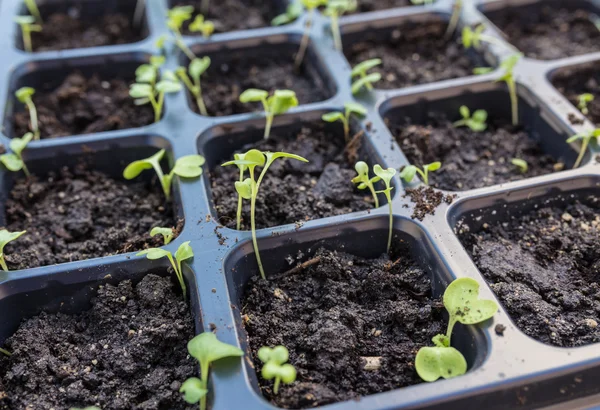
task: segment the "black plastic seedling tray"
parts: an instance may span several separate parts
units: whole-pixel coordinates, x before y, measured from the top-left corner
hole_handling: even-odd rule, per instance
[[[76,162],[81,156],[91,156],[101,170],[119,177],[125,164],[160,148],[166,148],[170,159],[198,152],[207,158],[206,173],[197,183],[176,183],[174,196],[177,212],[186,219],[182,233],[167,249],[174,251],[183,241],[191,241],[195,256],[185,273],[198,332],[214,330],[219,339],[250,352],[240,313],[240,300],[247,280],[258,273],[249,233],[222,227],[211,200],[209,170],[232,156],[233,151],[262,138],[263,116],[254,113],[205,118],[194,113],[184,92],[167,97],[165,116],[159,123],[135,129],[65,137],[32,142],[24,157],[36,175]],[[525,58],[516,66],[521,121],[549,153],[565,159],[567,171],[484,188],[458,192],[453,203],[442,205],[422,221],[411,219],[414,204],[403,195],[401,181],[396,177],[394,203],[394,237],[407,241],[414,257],[432,277],[433,295],[440,296],[453,278],[470,277],[482,284],[481,297],[497,300],[455,234],[465,227],[474,228],[538,206],[548,200],[564,200],[600,190],[600,167],[595,146],[578,170],[570,170],[578,152],[564,142],[570,136],[593,125],[588,120],[574,126],[567,117],[578,112],[550,83],[554,75],[564,69],[590,64],[600,71],[600,52],[542,62]],[[584,408],[600,404],[600,350],[596,344],[575,348],[552,347],[528,337],[517,328],[500,302],[500,311],[486,325],[469,329],[457,327],[455,343],[468,359],[469,371],[465,376],[422,384],[322,407],[333,410],[448,409],[480,408],[485,409]],[[0,4],[0,111],[5,117],[1,142],[7,147],[11,136],[10,113],[18,109],[13,92],[22,85],[38,87],[75,69],[130,76],[131,69],[154,53],[154,41],[168,30],[165,23],[167,0],[148,0],[144,21],[146,38],[133,44],[25,54],[20,48],[20,32],[11,19],[25,10],[20,0],[2,0]],[[0,274],[0,345],[15,331],[21,321],[45,309],[73,312],[86,308],[97,284],[138,278],[150,272],[165,271],[167,260],[151,262],[132,253]],[[383,121],[398,115],[420,118],[430,107],[453,115],[462,104],[484,108],[496,115],[509,115],[508,95],[496,72],[481,76],[472,76],[392,90],[377,90],[358,99],[370,109],[361,126],[367,130],[363,153],[369,161],[398,169],[409,163]],[[299,228],[294,224],[258,230],[259,244],[267,272],[281,272],[291,268],[285,257],[302,251],[307,259],[320,245],[370,258],[379,256],[387,238],[387,206],[379,209],[310,221]],[[343,54],[334,51],[326,17],[317,16],[312,29],[308,64],[332,94],[328,100],[303,105],[276,119],[274,127],[290,127],[302,122],[318,121],[321,114],[339,108],[352,97],[349,82],[350,66]],[[186,36],[186,43],[199,55],[210,54],[215,61],[226,60],[233,50],[255,53],[299,45],[305,16],[290,25],[216,34],[209,40]],[[260,395],[257,375],[250,360],[217,362],[212,371],[211,401],[213,410],[252,410],[276,408]],[[343,17],[341,25],[346,45],[369,32],[389,31],[407,21],[425,24],[432,19],[448,20],[453,6],[450,0],[439,0],[432,6],[405,7]],[[485,13],[526,4],[536,7],[547,0],[516,0],[466,1],[461,26],[485,22],[494,36],[501,39],[503,34],[488,21]],[[54,0],[41,2],[49,7],[63,7],[65,3],[84,3],[89,13],[101,13],[124,0],[84,1]],[[508,54],[500,47],[492,46],[473,58],[484,58],[492,66]],[[7,197],[13,176],[3,171],[0,186],[2,198]],[[166,68],[173,69],[184,61],[179,52],[170,51]],[[600,1],[578,1],[582,5],[600,11]],[[507,326],[503,337],[493,332],[496,324]]]

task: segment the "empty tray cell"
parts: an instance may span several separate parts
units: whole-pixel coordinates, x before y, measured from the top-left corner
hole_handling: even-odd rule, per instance
[[[598,8],[592,5],[591,1],[580,0],[558,1],[518,1],[496,1],[482,7],[484,13],[506,36],[509,41],[528,57],[541,60],[550,60],[557,59],[594,52],[600,50],[600,31],[598,27],[600,20],[600,12]]]
[[[568,67],[561,69],[551,76],[551,80],[554,86],[576,107],[581,111],[581,114],[575,111],[569,116],[569,120],[574,124],[581,124],[583,113],[586,109],[585,115],[596,127],[600,127],[600,61],[595,63],[587,64],[580,66]],[[590,94],[594,98],[590,101],[585,98],[584,94]]]
[[[562,347],[574,347],[600,342],[600,306],[598,302],[600,295],[599,271],[600,267],[600,193],[597,180],[583,178],[579,180],[561,181],[561,193],[552,192],[552,185],[545,188],[549,193],[539,197],[538,190],[527,189],[505,195],[496,195],[478,200],[483,208],[466,212],[457,211],[460,215],[455,230],[465,248],[511,316],[514,323],[527,335],[541,342]]]

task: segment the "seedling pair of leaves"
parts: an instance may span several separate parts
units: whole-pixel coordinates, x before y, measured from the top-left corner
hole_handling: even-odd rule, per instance
[[[581,164],[584,158],[586,152],[589,146],[595,139],[597,144],[600,139],[600,128],[596,128],[598,129],[591,130],[581,133],[575,135],[571,137],[567,140],[567,143],[573,143],[577,141],[581,140],[581,146],[579,154],[574,166],[574,168],[578,168]]]
[[[273,94],[270,97],[268,91],[257,89],[249,89],[240,94],[240,102],[244,103],[257,102],[262,103],[266,116],[266,123],[264,135],[265,140],[269,138],[275,115],[280,115],[288,111],[292,108],[298,106],[299,103],[295,92],[290,90],[275,90]]]
[[[513,51],[518,51],[510,45],[499,40],[494,37],[484,34],[483,33],[486,28],[484,24],[479,24],[473,29],[469,26],[464,27],[462,33],[462,42],[465,49],[473,47],[478,50],[481,49],[481,43],[484,42],[508,48]]]
[[[418,351],[415,361],[415,367],[419,375],[424,381],[433,382],[441,377],[447,379],[465,374],[467,370],[467,363],[461,352],[451,346],[451,337],[454,326],[457,322],[468,325],[480,323],[494,316],[498,309],[497,303],[491,300],[479,299],[479,283],[472,278],[460,278],[452,282],[447,288],[443,297],[443,303],[449,315],[449,321],[446,335],[440,334],[431,339],[436,347],[423,347]]]
[[[275,380],[273,389],[273,393],[277,396],[281,382],[285,384],[292,384],[296,379],[297,375],[297,371],[291,364],[287,363],[289,359],[289,352],[286,347],[281,345],[273,348],[267,347],[266,346],[259,349],[257,353],[258,357],[264,364],[261,371],[262,377],[266,380]]]
[[[242,350],[234,346],[219,341],[215,335],[211,332],[205,332],[193,338],[187,345],[189,354],[199,362],[201,374],[201,378],[193,377],[185,381],[180,388],[180,392],[184,394],[185,401],[190,404],[195,404],[199,403],[200,410],[206,410],[206,397],[208,393],[208,380],[210,367],[213,362],[230,357],[241,357],[245,354]]]
[[[476,110],[471,117],[470,109],[466,106],[461,106],[459,110],[460,114],[463,118],[460,120],[453,123],[453,127],[460,127],[465,126],[469,128],[473,131],[478,132],[485,131],[487,127],[486,123],[488,116],[487,112],[484,110]]]
[[[136,72],[136,82],[130,86],[130,96],[135,99],[134,103],[137,105],[144,105],[150,103],[154,111],[155,117],[155,123],[161,120],[164,105],[165,95],[171,93],[175,93],[181,91],[182,87],[174,73],[165,69],[161,78],[157,83],[158,75],[158,69],[164,62],[164,57],[157,56],[149,65],[141,65]]]
[[[357,94],[364,88],[370,91],[373,90],[373,84],[381,80],[382,76],[380,73],[368,73],[368,71],[382,64],[382,60],[377,58],[375,59],[371,59],[360,63],[353,68],[351,73],[351,77],[353,80],[351,87],[352,94]]]
[[[582,114],[587,115],[589,114],[588,104],[592,102],[595,98],[593,94],[587,93],[585,93],[578,96],[578,107]]]
[[[185,178],[196,178],[202,175],[202,166],[205,162],[204,156],[196,155],[191,155],[182,157],[177,160],[172,170],[166,176],[163,172],[160,162],[164,156],[166,151],[162,149],[148,158],[142,160],[134,161],[125,168],[123,175],[125,179],[130,180],[135,178],[141,174],[144,170],[154,169],[158,177],[167,200],[170,199],[170,194],[172,182],[175,175]]]
[[[345,109],[343,113],[338,111],[325,114],[321,117],[324,121],[332,123],[338,121],[342,122],[344,131],[344,135],[346,143],[350,143],[350,120],[352,115],[354,115],[362,117],[366,115],[368,111],[365,107],[357,103],[350,102],[343,105]]]
[[[10,271],[9,270],[6,263],[5,258],[4,248],[8,243],[17,239],[26,233],[26,231],[16,232],[10,232],[3,228],[0,232],[0,267],[6,272]]]
[[[33,133],[27,133],[21,138],[13,138],[10,142],[9,147],[12,152],[0,155],[0,161],[9,171],[16,172],[23,170],[26,176],[30,176],[29,170],[28,170],[22,157],[22,153],[25,149],[28,144],[34,138]]]
[[[33,140],[39,140],[41,135],[40,127],[39,126],[37,110],[32,98],[35,93],[35,89],[31,87],[22,87],[15,92],[16,99],[26,106],[28,110],[30,118],[30,128],[33,133]]]
[[[175,39],[175,43],[186,55],[190,61],[196,57],[194,54],[184,42],[181,32],[183,24],[191,19],[194,12],[194,6],[177,6],[167,11],[167,25],[171,31]],[[206,38],[210,37],[214,32],[214,23],[205,19],[203,15],[198,15],[195,19],[189,26],[189,30],[193,32],[200,32]],[[160,49],[164,44],[166,38],[163,36],[157,45]]]
[[[243,154],[236,154],[233,161],[226,162],[221,166],[227,166],[236,165],[240,171],[240,177],[239,181],[235,182],[235,188],[238,194],[237,226],[240,227],[242,199],[251,200],[251,226],[253,245],[260,273],[262,278],[266,280],[266,277],[259,251],[256,235],[256,225],[255,221],[256,205],[256,201],[260,186],[270,166],[279,158],[288,158],[304,162],[308,162],[308,160],[298,155],[282,152],[263,152],[253,149]],[[256,171],[256,167],[262,167],[262,170],[257,179],[255,177]],[[243,178],[247,170],[249,174],[250,178]]]
[[[34,32],[41,32],[43,27],[39,24],[36,24],[36,18],[32,16],[17,16],[13,19],[20,27],[22,35],[23,44],[25,51],[29,52],[33,52],[33,48],[31,34]]]
[[[190,63],[187,70],[183,67],[179,67],[176,71],[177,75],[186,86],[195,99],[198,107],[202,115],[209,116],[202,96],[201,77],[207,70],[210,67],[211,61],[210,57],[206,56],[202,58],[194,58]]]
[[[404,167],[401,172],[400,177],[407,183],[411,183],[417,173],[421,176],[425,185],[429,185],[429,173],[439,170],[442,166],[441,162],[435,162],[423,166],[423,170],[413,165],[409,165]]]

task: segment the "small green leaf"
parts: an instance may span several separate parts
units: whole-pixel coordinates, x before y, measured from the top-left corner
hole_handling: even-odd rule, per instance
[[[36,21],[35,17],[31,16],[15,16],[14,19],[15,22],[20,25],[33,25]]]
[[[359,176],[364,176],[368,178],[369,171],[369,167],[367,163],[363,161],[358,161],[355,165],[355,169]]]
[[[180,83],[169,80],[160,80],[156,85],[156,90],[160,93],[175,93],[181,91],[182,87]]]
[[[144,255],[150,260],[155,260],[160,259],[169,255],[170,253],[171,252],[158,248],[150,248],[137,253],[136,256],[144,256]]]
[[[12,151],[19,156],[20,156],[29,143],[30,142],[31,142],[34,136],[33,133],[30,132],[25,134],[22,138],[13,138],[10,143],[9,146],[11,150]]]
[[[136,178],[139,174],[145,170],[153,168],[153,164],[158,165],[164,156],[166,150],[162,149],[147,159],[139,160],[133,162],[126,167],[123,173],[124,179],[130,180]]]
[[[294,21],[301,16],[304,10],[302,4],[297,1],[293,1],[287,8],[285,13],[277,16],[270,22],[274,26],[278,26],[290,23]]]
[[[387,187],[388,185],[388,188],[392,179],[396,174],[396,170],[393,168],[384,169],[378,164],[376,164],[373,168],[374,173],[384,181]]]
[[[206,71],[210,67],[211,61],[210,57],[207,56],[202,58],[197,58],[191,61],[189,68],[190,76],[197,79],[201,77]]]
[[[203,171],[202,166],[205,162],[205,157],[198,155],[187,155],[189,156],[180,157],[176,162],[174,167],[172,171],[175,175],[186,178],[195,178],[201,176]]]
[[[377,66],[382,64],[382,60],[378,58],[367,60],[365,61],[360,63],[353,68],[351,72],[351,76],[354,77],[361,75],[365,75],[367,71]]]
[[[22,87],[15,92],[15,95],[19,102],[24,103],[25,103],[31,99],[31,98],[35,93],[35,89],[34,89],[30,87]]]
[[[260,360],[264,363],[271,361],[279,365],[286,363],[289,359],[289,351],[285,346],[279,345],[274,348],[266,347],[260,348],[257,354]]]
[[[415,367],[419,376],[425,381],[432,382],[441,377],[447,379],[465,374],[467,370],[467,363],[463,355],[456,349],[452,347],[422,347],[417,354],[415,361]]]
[[[302,4],[306,9],[310,10],[327,4],[327,0],[300,0]]]
[[[252,197],[252,190],[253,182],[251,178],[246,178],[243,182],[241,181],[236,181],[235,184],[235,188],[237,192],[243,199],[250,200]]]
[[[161,56],[163,55],[159,56],[151,56],[150,59],[150,65],[154,67],[155,69],[159,69],[166,61],[166,60],[165,56]]]
[[[381,80],[382,76],[380,73],[372,73],[355,81],[351,86],[351,90],[353,94],[357,94],[360,90],[368,84],[372,85],[372,84],[377,82]]]
[[[193,257],[194,255],[193,250],[190,245],[190,241],[186,241],[180,245],[175,254],[175,257],[177,261],[181,262],[188,259]]]
[[[410,183],[414,178],[417,172],[417,167],[413,165],[409,165],[404,167],[400,174],[400,176],[405,182]]]
[[[292,108],[298,106],[299,102],[294,91],[288,90],[276,90],[272,96],[268,98],[267,103],[269,107],[270,112],[275,115],[279,115],[284,113],[288,111]]]
[[[359,116],[363,116],[367,115],[368,111],[364,106],[358,103],[349,102],[349,103],[344,104],[345,110],[346,112],[350,114],[354,114]]]
[[[463,106],[460,107],[459,111],[462,117],[466,119],[470,118],[470,111],[468,107],[463,105]]]
[[[489,300],[479,299],[479,284],[476,280],[469,278],[460,278],[453,281],[447,288],[443,297],[443,302],[452,319],[453,317],[459,322],[466,325],[480,323],[492,317],[498,311],[498,306],[496,302]]]
[[[4,256],[4,247],[10,242],[15,240],[21,236],[26,233],[26,231],[14,232],[10,232],[6,229],[2,229],[1,231],[0,229],[0,256]]]
[[[494,71],[494,68],[488,67],[480,67],[473,69],[473,73],[477,75],[481,75],[490,73],[490,72]]]
[[[299,156],[299,155],[282,152],[277,152],[273,153],[269,152],[265,152],[264,155],[265,155],[267,160],[266,163],[268,164],[272,164],[276,159],[281,158],[288,158],[297,160],[303,162],[308,163],[309,161],[303,157]]]
[[[577,134],[567,139],[567,143],[572,143],[578,140],[581,140],[586,138],[587,136],[583,134]]]
[[[487,121],[488,115],[487,111],[483,110],[476,110],[473,114],[472,119],[480,123],[484,123]]]
[[[133,98],[148,98],[154,95],[154,91],[151,85],[149,84],[145,84],[135,83],[130,86],[130,88],[129,95]]]
[[[161,227],[155,227],[150,231],[150,236],[162,235],[164,240],[164,244],[166,245],[170,243],[174,235],[173,229],[169,228]]]
[[[332,123],[333,122],[339,121],[343,121],[344,119],[344,115],[340,112],[332,112],[330,113],[325,114],[322,116],[322,120]]]
[[[186,380],[182,385],[180,389],[180,393],[184,393],[184,399],[187,403],[192,404],[198,403],[201,399],[207,395],[208,391],[201,386],[203,386],[202,382],[199,378],[193,377]]]
[[[24,168],[23,167],[23,162],[20,157],[12,153],[10,153],[6,154],[0,155],[0,162],[10,171],[15,172],[19,171]]]
[[[255,102],[259,102],[265,100],[268,96],[268,92],[264,90],[256,89],[247,89],[241,94],[239,98],[241,103]]]
[[[153,66],[149,64],[143,64],[137,68],[135,73],[136,77],[136,83],[152,83],[156,81],[157,77],[157,69]]]
[[[189,353],[201,363],[201,365],[208,364],[226,357],[240,357],[244,355],[243,351],[235,346],[224,343],[218,340],[216,336],[211,332],[204,332],[190,340],[187,345]]]
[[[424,166],[424,168],[431,172],[432,172],[436,171],[440,169],[442,165],[441,162],[433,162],[435,163],[428,164]]]
[[[526,173],[528,170],[528,164],[525,160],[517,158],[515,158],[511,160],[511,162],[512,164],[519,168],[519,169],[522,173]]]
[[[256,149],[251,149],[253,150],[250,150],[244,154],[244,160],[249,161],[258,165],[258,166],[262,166],[266,163],[266,159],[264,154],[260,151]]]

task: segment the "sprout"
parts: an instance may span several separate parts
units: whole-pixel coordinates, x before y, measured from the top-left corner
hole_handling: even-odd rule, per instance
[[[511,163],[519,169],[523,174],[527,173],[528,169],[528,164],[525,160],[517,158],[515,158],[511,160]]]
[[[468,26],[464,27],[462,33],[462,43],[465,49],[468,49],[472,47],[476,49],[481,49],[481,42],[485,42],[490,44],[494,44],[503,47],[507,47],[514,51],[517,50],[513,47],[492,36],[487,35],[483,34],[486,28],[484,24],[480,24],[474,30]]]
[[[414,178],[417,172],[423,179],[424,184],[429,186],[429,172],[433,172],[439,170],[442,166],[441,162],[435,162],[424,166],[422,170],[412,164],[403,168],[400,174],[400,176],[405,182],[410,183]]]
[[[36,23],[35,17],[31,16],[15,16],[14,21],[20,26],[22,34],[24,49],[28,52],[33,52],[33,49],[31,35],[32,32],[42,32],[42,26]]]
[[[196,359],[200,363],[201,379],[194,377],[187,380],[183,383],[180,392],[184,394],[184,398],[187,403],[192,404],[200,403],[200,410],[206,410],[206,396],[208,392],[208,380],[210,365],[214,362],[224,358],[233,357],[242,357],[245,353],[237,347],[219,341],[215,335],[211,332],[204,332],[190,340],[187,345],[190,355]]]
[[[270,23],[274,26],[279,26],[283,25],[288,24],[298,19],[302,14],[304,10],[303,6],[299,1],[294,1],[288,5],[286,9],[286,12],[275,17]]]
[[[155,116],[155,122],[159,122],[162,115],[164,104],[165,95],[169,93],[175,93],[181,91],[182,87],[174,73],[170,71],[165,71],[162,76],[161,80],[157,84],[136,82],[130,86],[130,96],[135,99],[134,103],[137,105],[143,105],[149,103],[152,105]]]
[[[248,169],[250,177],[243,180],[235,182],[235,187],[238,194],[241,198],[251,201],[251,226],[253,245],[260,272],[262,278],[266,280],[266,277],[262,263],[256,237],[256,226],[255,222],[256,202],[260,186],[270,166],[279,158],[289,158],[304,162],[309,161],[300,156],[283,152],[263,152],[253,149],[242,155],[237,157],[232,161],[226,162],[221,166],[237,165],[238,167],[244,166]],[[258,166],[263,168],[257,180],[255,178],[255,168]]]
[[[435,0],[411,0],[411,3],[415,5],[431,5],[433,4]]]
[[[324,121],[332,123],[337,121],[341,121],[343,123],[344,133],[346,143],[350,142],[350,117],[354,114],[358,116],[365,116],[368,112],[366,108],[360,104],[351,102],[344,104],[345,113],[337,112],[338,111],[325,114],[321,117]]]
[[[136,256],[141,256],[145,255],[149,260],[157,260],[167,256],[174,270],[182,290],[184,301],[186,297],[187,291],[183,275],[182,266],[183,261],[193,257],[194,255],[193,251],[190,245],[189,246],[190,241],[186,241],[180,245],[176,252],[174,258],[171,252],[160,248],[150,248],[137,253]]]
[[[150,236],[162,235],[164,240],[164,245],[168,245],[172,240],[174,235],[174,232],[172,228],[159,227],[155,227],[150,231]]]
[[[578,96],[578,107],[582,114],[587,115],[589,114],[588,104],[593,101],[595,97],[591,94],[589,93],[585,93]]]
[[[459,127],[466,126],[473,131],[477,132],[484,131],[487,127],[486,122],[488,115],[485,110],[476,110],[472,116],[468,107],[466,106],[461,106],[459,111],[463,119],[455,122],[453,124],[454,127]]]
[[[29,170],[26,166],[22,157],[22,153],[26,147],[29,142],[33,139],[33,133],[27,133],[21,138],[13,138],[10,142],[9,146],[12,153],[8,153],[0,155],[0,161],[9,171],[16,172],[23,170],[26,176],[30,176]]]
[[[247,169],[247,165],[244,165],[243,162],[245,159],[245,154],[234,154],[234,160],[239,162],[235,165],[237,165],[240,172],[239,177],[239,183],[243,183],[245,179],[244,178],[245,170]],[[241,221],[243,201],[244,198],[238,192],[238,202],[236,218],[236,229],[239,230],[241,229]]]
[[[187,70],[183,67],[179,67],[176,71],[177,75],[186,86],[196,100],[196,103],[202,115],[208,116],[207,109],[202,96],[201,77],[206,71],[210,67],[211,61],[210,57],[205,57],[201,58],[195,58],[190,63]]]
[[[293,383],[296,379],[297,373],[295,368],[291,364],[287,363],[289,359],[289,354],[288,349],[284,346],[280,345],[273,348],[267,347],[261,347],[257,353],[258,357],[264,364],[261,371],[261,374],[264,379],[269,380],[275,379],[273,390],[273,394],[278,395],[280,383],[289,384]]]
[[[326,4],[328,0],[300,0],[302,4],[308,11],[308,16],[307,16],[303,34],[299,50],[295,58],[295,67],[298,71],[301,66],[308,47],[309,41],[309,36],[310,32],[313,22],[315,10],[318,7]]]
[[[382,177],[376,176],[370,179],[369,174],[369,165],[362,161],[358,161],[355,166],[355,169],[358,175],[358,176],[352,179],[352,183],[358,184],[358,189],[363,190],[369,188],[374,199],[375,208],[379,208],[379,202],[376,191],[375,192],[374,184],[380,181]]]
[[[391,180],[396,174],[396,170],[393,168],[389,168],[385,171],[380,165],[376,164],[373,169],[375,174],[385,183],[386,189],[376,193],[384,193],[388,202],[389,212],[389,232],[387,248],[387,252],[390,252],[392,238],[393,222],[393,214],[391,192],[394,189],[391,186]]]
[[[31,15],[34,16],[38,24],[41,25],[43,24],[43,20],[41,16],[41,14],[37,5],[36,0],[24,0],[26,7]]]
[[[453,6],[453,10],[445,36],[446,39],[450,39],[454,33],[458,25],[463,7],[463,0],[455,0]]]
[[[331,29],[336,49],[341,52],[343,47],[341,35],[339,25],[339,17],[344,14],[348,12],[352,12],[356,10],[358,5],[356,0],[328,0],[327,7],[324,12],[325,15],[330,17],[331,21]]]
[[[518,125],[519,120],[518,105],[518,98],[515,79],[514,76],[514,69],[516,65],[523,56],[520,52],[507,57],[500,65],[500,69],[504,70],[504,74],[496,80],[496,82],[505,81],[508,87],[511,101],[512,113],[512,122],[514,126]],[[474,74],[486,74],[494,70],[493,68],[481,67],[474,69]]]
[[[189,26],[189,30],[192,32],[200,32],[204,38],[208,38],[214,33],[215,27],[213,22],[209,20],[205,20],[205,17],[202,15],[197,15],[195,19]]]
[[[290,90],[275,90],[271,97],[267,91],[258,89],[248,89],[241,94],[239,99],[242,103],[257,102],[261,102],[266,114],[266,124],[264,136],[265,140],[269,137],[274,118],[277,115],[283,114],[292,108],[298,106],[299,103],[295,92]]]
[[[13,355],[9,352],[9,351],[2,348],[0,348],[0,353],[5,355],[9,357]]]
[[[423,347],[418,351],[415,361],[415,367],[419,376],[425,381],[432,382],[441,377],[446,379],[458,376],[466,373],[467,365],[465,358],[459,351],[451,346],[451,336],[454,325],[458,322],[467,325],[480,323],[492,317],[498,310],[498,304],[491,300],[479,299],[479,284],[476,280],[469,278],[461,278],[453,281],[447,288],[443,297],[443,303],[449,315],[449,321],[446,335],[438,334],[432,340],[436,347]]]
[[[126,167],[123,173],[124,178],[128,180],[134,179],[144,171],[153,168],[158,176],[164,193],[167,199],[170,199],[170,192],[173,179],[175,175],[185,178],[196,178],[202,175],[202,166],[205,162],[204,156],[196,155],[190,155],[179,158],[175,163],[175,165],[169,174],[164,175],[160,163],[165,153],[165,149],[162,149],[150,157],[142,160],[134,161]]]
[[[191,19],[194,11],[194,6],[178,6],[168,10],[167,15],[167,25],[174,36],[176,45],[186,54],[190,61],[196,57],[194,54],[185,43],[181,34],[181,30],[185,22]]]
[[[579,140],[582,140],[582,142],[580,150],[579,155],[573,168],[578,168],[580,165],[583,159],[589,145],[593,139],[596,139],[596,142],[598,142],[600,135],[600,128],[596,129],[574,135],[567,140],[567,143],[572,143]]]
[[[35,94],[35,89],[28,87],[22,87],[15,92],[15,95],[18,101],[26,105],[29,112],[30,118],[30,127],[34,134],[34,140],[39,140],[41,132],[39,127],[37,111],[36,107],[31,97]]]
[[[10,242],[15,240],[21,236],[26,233],[26,231],[16,232],[10,232],[3,228],[0,232],[0,266],[5,272],[9,272],[5,259],[4,247]]]
[[[380,81],[382,77],[380,73],[375,73],[367,74],[367,71],[381,64],[382,64],[382,60],[377,58],[375,59],[371,59],[358,64],[352,70],[351,74],[351,78],[359,77],[358,79],[353,81],[351,89],[353,94],[357,94],[364,86],[368,91],[373,90],[373,83]]]
[[[155,85],[159,76],[159,70],[161,66],[165,64],[166,58],[163,56],[151,56],[149,64],[143,64],[138,67],[135,72],[136,78],[136,83],[145,83],[150,84],[153,86]]]

